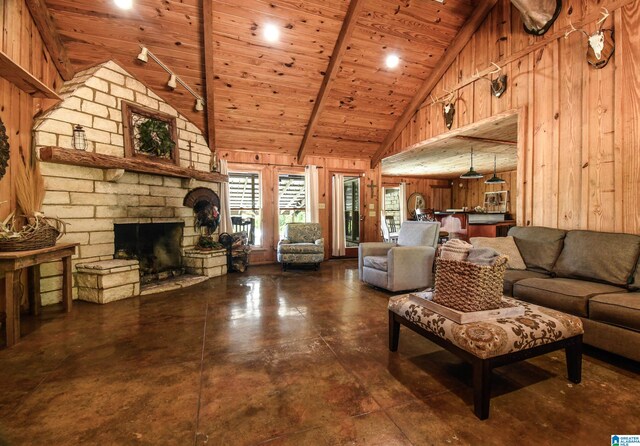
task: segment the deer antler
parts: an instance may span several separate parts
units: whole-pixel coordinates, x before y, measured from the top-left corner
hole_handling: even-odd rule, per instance
[[[575,27],[572,22],[570,22],[571,30],[567,31],[565,34],[565,39],[569,37],[572,33],[577,31],[582,32],[585,36],[589,37],[589,34],[581,28],[579,29],[575,28]]]
[[[607,8],[603,7],[602,8],[603,10],[602,15],[603,16],[602,18],[598,20],[597,25],[599,26],[603,24],[610,15],[610,14]]]

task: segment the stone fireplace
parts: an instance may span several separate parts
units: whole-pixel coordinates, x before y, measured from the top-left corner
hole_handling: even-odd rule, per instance
[[[133,280],[136,275],[145,276],[173,275],[181,271],[210,277],[226,273],[226,260],[223,253],[204,253],[194,250],[201,230],[197,226],[196,204],[203,200],[192,201],[187,197],[218,196],[220,184],[210,172],[210,151],[200,130],[174,109],[115,63],[108,62],[79,73],[61,89],[63,101],[36,121],[34,131],[36,146],[40,151],[41,167],[46,189],[44,213],[68,222],[67,233],[60,241],[80,243],[78,254],[73,258],[74,274],[74,297],[99,302],[111,301],[141,293],[140,283]],[[124,165],[120,161],[126,157],[123,140],[123,101],[131,102],[174,117],[177,130],[176,165],[156,171],[141,170],[135,162]],[[56,264],[45,264],[41,269],[41,288],[43,305],[60,302],[62,282],[60,267]],[[87,152],[73,151],[72,128],[77,124],[84,126],[89,144]],[[96,163],[86,163],[87,156],[95,157]],[[108,280],[109,273],[117,275],[118,280]]]

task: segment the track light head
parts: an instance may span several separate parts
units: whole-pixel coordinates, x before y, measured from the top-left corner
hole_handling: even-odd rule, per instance
[[[171,74],[169,79],[167,83],[167,86],[171,89],[175,89],[177,86],[177,78],[175,74]]]
[[[137,57],[137,61],[138,60],[145,63],[148,62],[148,58],[149,50],[145,47],[141,47],[141,50]]]

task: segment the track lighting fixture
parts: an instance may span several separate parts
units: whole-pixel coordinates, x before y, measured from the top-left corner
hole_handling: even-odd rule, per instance
[[[178,84],[185,88],[196,100],[194,109],[199,112],[204,110],[204,99],[199,95],[178,76],[161,61],[150,51],[144,45],[140,45],[141,50],[137,57],[138,60],[146,63],[150,57],[155,62],[170,75],[169,79],[167,83],[167,86],[172,89],[176,88]]]
[[[138,60],[145,63],[148,62],[148,54],[149,52],[147,48],[143,46],[142,45],[141,50],[137,57]]]
[[[167,85],[170,89],[175,89],[177,86],[177,77],[175,74],[171,74],[169,79]]]

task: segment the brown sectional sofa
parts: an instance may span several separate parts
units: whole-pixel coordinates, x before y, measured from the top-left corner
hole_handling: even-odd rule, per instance
[[[526,265],[527,270],[508,270],[505,275],[504,293],[522,300],[578,316],[582,319],[585,329],[584,342],[640,362],[640,236],[577,230],[568,231],[541,227],[513,227],[508,234],[513,236]]]

